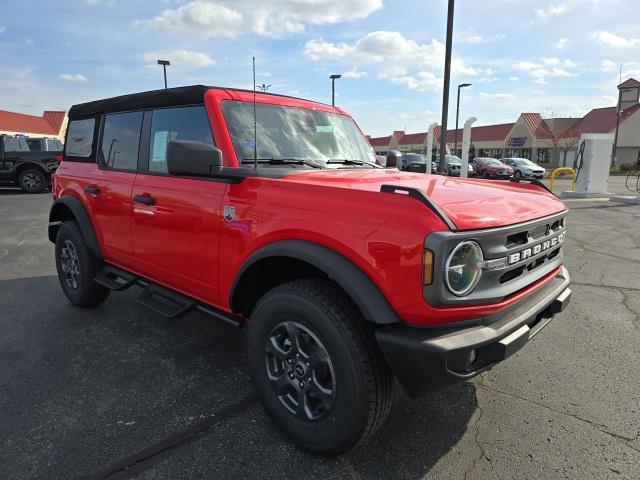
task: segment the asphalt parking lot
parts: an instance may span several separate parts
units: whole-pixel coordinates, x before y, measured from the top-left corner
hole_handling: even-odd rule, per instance
[[[573,280],[573,302],[521,352],[475,380],[417,400],[408,400],[398,387],[390,419],[370,444],[339,458],[317,458],[298,449],[282,438],[261,409],[248,378],[243,334],[194,313],[175,321],[164,319],[135,303],[136,290],[116,294],[93,312],[77,309],[68,303],[57,283],[52,246],[45,237],[51,194],[27,195],[11,189],[0,189],[0,479],[140,478],[145,479],[208,478],[285,478],[406,479],[435,478],[640,479],[640,214],[640,206],[622,206],[601,201],[571,201],[565,259]]]

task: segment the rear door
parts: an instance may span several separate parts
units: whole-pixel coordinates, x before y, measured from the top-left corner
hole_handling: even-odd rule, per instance
[[[87,173],[84,188],[97,236],[107,262],[130,269],[134,266],[133,255],[131,217],[132,210],[131,194],[137,170],[143,111],[108,114],[103,116],[97,164],[93,164]]]
[[[218,300],[218,265],[219,233],[222,204],[227,184],[210,178],[195,178],[171,176],[167,170],[166,154],[168,142],[175,140],[186,140],[214,144],[211,128],[204,106],[187,106],[181,107],[156,109],[145,113],[145,125],[140,170],[135,182],[132,194],[133,204],[133,229],[136,270],[141,274],[164,285],[211,304],[216,304]]]

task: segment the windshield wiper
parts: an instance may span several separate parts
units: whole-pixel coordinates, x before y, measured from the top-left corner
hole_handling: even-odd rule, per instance
[[[328,164],[334,164],[357,165],[364,165],[364,164],[372,166],[375,168],[379,168],[380,166],[372,162],[362,160],[344,159],[329,159],[325,161]]]
[[[322,168],[322,166],[312,161],[303,159],[291,158],[258,158],[257,161],[259,163],[265,163],[277,165],[279,164],[288,165],[305,165],[310,166],[314,168]],[[255,162],[256,160],[252,158],[243,158],[241,161],[242,164],[250,164]]]

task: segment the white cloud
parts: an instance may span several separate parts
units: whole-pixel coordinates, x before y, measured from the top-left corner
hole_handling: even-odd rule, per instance
[[[508,99],[515,98],[515,95],[510,93],[492,93],[482,92],[481,91],[480,96],[484,98],[495,99]]]
[[[156,64],[157,59],[164,59],[169,60],[171,64],[198,67],[202,67],[215,64],[215,60],[205,53],[185,50],[172,50],[174,51],[162,52],[149,52],[144,54],[145,61],[150,64]]]
[[[540,64],[535,63],[528,61],[523,61],[512,64],[513,70],[524,72],[537,79],[543,78],[549,75],[551,72],[546,68]]]
[[[556,5],[552,5],[547,8],[539,8],[534,10],[537,16],[542,19],[545,19],[556,16],[561,16],[570,12],[571,11],[570,6],[564,3],[561,3]]]
[[[363,71],[361,71],[356,68],[343,72],[342,76],[346,78],[359,78],[366,77],[367,73]]]
[[[607,59],[603,59],[601,62],[602,70],[605,72],[614,71],[618,69],[618,64],[612,61]]]
[[[511,76],[507,78],[511,81],[518,81],[519,79],[519,77],[515,76]]]
[[[175,35],[189,33],[198,33],[205,37],[234,37],[240,34],[245,27],[244,17],[240,12],[223,6],[202,1],[195,1],[174,9],[168,9],[163,11],[157,16],[147,20],[133,22],[135,25],[151,29],[160,30]]]
[[[632,48],[640,45],[640,38],[625,38],[612,33],[607,31],[597,31],[592,34],[592,36],[598,43],[611,48]]]
[[[573,77],[577,75],[578,74],[573,73],[561,68],[553,68],[552,75],[555,77]]]
[[[465,30],[455,37],[455,41],[459,43],[468,44],[477,44],[481,43],[485,41],[485,39],[473,29]]]
[[[215,36],[231,38],[248,33],[274,37],[300,33],[305,30],[305,24],[325,25],[364,18],[382,7],[382,0],[273,0],[257,3],[253,0],[194,0],[175,9],[167,9],[151,19],[134,21],[134,26],[159,30],[174,35],[198,34],[206,38]]]
[[[4,33],[6,31],[6,27],[2,26],[0,26],[0,34]]]
[[[304,46],[304,55],[312,61],[334,61],[359,66],[374,66],[378,71],[377,78],[384,79],[413,90],[441,89],[443,80],[439,76],[444,61],[445,45],[437,39],[424,43],[418,43],[397,32],[380,30],[369,33],[352,43],[339,42],[339,43],[328,42],[322,39],[311,39]],[[484,73],[489,77],[494,70],[487,71],[467,64],[459,58],[453,58],[452,63],[452,73],[456,75],[477,76]]]
[[[390,79],[392,83],[405,86],[410,89],[420,91],[441,89],[443,84],[443,79],[437,77],[433,72],[421,71],[411,76],[393,77]]]
[[[559,49],[563,49],[566,45],[568,41],[568,38],[564,37],[563,37],[559,39],[554,46],[554,48]]]
[[[560,59],[559,59],[555,57],[550,57],[552,58],[542,58],[542,62],[546,65],[551,65],[549,66],[557,65],[561,63]]]
[[[335,44],[321,40],[311,40],[306,43],[304,49],[304,54],[310,59],[314,61],[323,60],[335,60],[344,58],[352,52],[354,48],[344,43],[339,43]]]
[[[62,80],[73,82],[81,83],[85,83],[89,80],[84,75],[77,73],[79,74],[72,74],[62,73],[64,74],[60,74],[58,78]]]

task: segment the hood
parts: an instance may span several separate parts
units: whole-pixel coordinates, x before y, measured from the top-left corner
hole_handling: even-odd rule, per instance
[[[389,169],[329,169],[302,172],[286,176],[284,181],[375,192],[379,192],[382,185],[389,184],[420,189],[449,217],[459,230],[473,230],[511,225],[539,218],[563,211],[566,207],[552,194],[543,188],[524,182],[520,183],[448,177],[437,175],[412,173]]]

